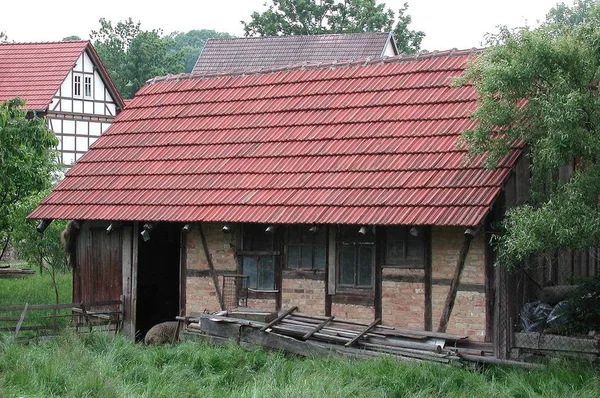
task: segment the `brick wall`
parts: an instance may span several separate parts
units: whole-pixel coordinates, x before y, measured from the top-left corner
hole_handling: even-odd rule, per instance
[[[424,288],[424,283],[420,282],[407,282],[389,279],[395,277],[408,277],[423,278],[424,274],[424,270],[410,269],[384,268],[382,271],[382,324],[418,330],[424,330],[424,305],[425,301]]]
[[[484,339],[485,323],[485,295],[482,291],[484,283],[484,242],[482,233],[473,239],[467,258],[455,304],[448,326],[448,333],[465,334],[480,340]],[[423,270],[409,270],[385,267],[382,271],[382,316],[384,324],[419,330],[424,329],[424,295]],[[437,329],[449,287],[449,282],[453,277],[460,249],[462,245],[464,228],[434,227],[432,231],[432,303],[433,329]],[[206,274],[208,267],[197,228],[193,229],[187,238],[187,258],[188,274],[186,290],[186,310],[188,315],[209,311],[217,311],[219,307],[211,277]],[[284,277],[282,291],[282,308],[286,309],[297,304],[301,312],[318,315],[325,314],[325,284],[324,280],[290,278]],[[222,224],[203,224],[207,241],[217,272],[235,272],[237,268],[233,236],[221,233]],[[332,307],[332,316],[368,323],[374,319],[374,306],[337,303],[333,302]],[[248,299],[248,307],[269,310],[275,310],[275,300]],[[203,276],[194,276],[194,271],[204,271]],[[223,280],[219,277],[220,286]]]
[[[332,303],[332,309],[331,316],[337,317],[357,322],[365,323],[369,323],[373,322],[375,315],[375,310],[373,306],[367,306],[348,304]]]
[[[203,312],[214,312],[220,309],[219,302],[216,294],[212,277],[205,272],[201,274],[207,276],[196,276],[200,273],[194,271],[208,271],[209,269],[199,232],[197,228],[193,228],[187,236],[186,249],[187,278],[186,285],[186,315],[193,316]],[[234,247],[234,235],[221,233],[222,224],[214,223],[206,223],[203,227],[215,269],[219,272],[235,272],[237,268]],[[222,286],[222,277],[219,276],[219,286]]]
[[[282,295],[282,308],[286,309],[294,306],[298,306],[300,312],[316,315],[325,315],[325,281],[321,280],[317,280],[293,278],[284,278],[282,284],[283,284]]]
[[[448,325],[447,333],[468,334],[472,339],[483,340],[485,331],[485,293],[476,291],[466,291],[464,286],[478,287],[483,291],[485,280],[484,249],[485,245],[483,233],[478,233],[472,240],[469,252],[467,257],[454,307]],[[433,227],[432,232],[432,279],[453,279],[457,261],[464,237],[464,228],[452,227]],[[437,329],[448,291],[450,286],[433,284],[432,289],[432,296],[433,328]]]

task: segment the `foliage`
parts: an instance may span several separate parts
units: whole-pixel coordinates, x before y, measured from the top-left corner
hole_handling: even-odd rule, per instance
[[[9,41],[8,37],[4,31],[0,31],[0,43],[4,43]]]
[[[410,30],[408,27],[411,22],[411,16],[405,14],[409,3],[405,3],[398,13],[398,20],[395,26],[395,15],[394,11],[386,7],[385,3],[380,3],[376,0],[273,0],[268,9],[262,13],[253,12],[249,22],[242,21],[246,36],[303,35],[309,35],[331,33],[348,33],[384,31],[393,33],[399,52],[408,54],[418,52],[425,32]]]
[[[0,245],[4,243],[11,233],[12,228],[10,220],[20,200],[50,187],[52,179],[52,173],[57,170],[56,157],[54,149],[57,144],[57,140],[52,132],[48,130],[43,119],[35,117],[28,118],[23,101],[19,99],[13,99],[0,104]]]
[[[76,35],[71,35],[66,37],[65,37],[60,41],[80,41],[82,40],[80,36]]]
[[[600,18],[595,14],[588,21],[576,26],[565,27],[557,34],[554,25],[546,25],[534,30],[526,28],[514,32],[502,31],[502,44],[488,48],[470,66],[458,84],[474,84],[479,94],[478,107],[473,116],[478,123],[474,129],[463,132],[462,143],[468,146],[472,155],[484,155],[486,166],[494,168],[511,147],[520,143],[526,145],[531,160],[532,186],[532,202],[528,205],[510,210],[504,223],[505,233],[498,238],[499,250],[498,263],[510,267],[537,252],[547,252],[562,248],[577,250],[593,246],[600,242],[600,215],[598,211],[598,199],[600,195],[600,97],[598,93],[598,73],[600,69]],[[567,185],[560,186],[555,182],[559,168],[573,164],[576,159],[579,170]]]
[[[586,334],[590,331],[600,331],[600,275],[579,280],[579,286],[570,298],[568,298],[566,307],[563,313],[569,321],[565,328],[568,334],[573,334],[577,333]]]
[[[563,2],[559,3],[548,12],[545,24],[549,27],[557,31],[565,27],[573,27],[589,21],[593,13],[594,9],[598,4],[597,0],[574,0],[572,7]]]
[[[233,37],[229,33],[223,32],[218,32],[214,30],[206,30],[191,30],[187,32],[173,32],[164,39],[172,39],[168,53],[172,54],[179,51],[183,53],[183,57],[184,69],[186,73],[192,72],[194,66],[207,40],[211,38],[225,39]]]
[[[600,392],[600,378],[593,366],[553,367],[548,370],[525,371],[518,369],[494,368],[480,372],[429,363],[406,363],[387,358],[360,361],[334,357],[328,358],[307,358],[287,357],[280,353],[270,353],[258,349],[248,350],[233,345],[218,347],[192,342],[185,342],[175,346],[146,346],[133,344],[122,337],[94,333],[80,337],[65,333],[55,340],[41,344],[19,345],[8,341],[0,342],[0,395],[5,396],[146,397],[194,397],[198,396],[221,397],[458,397],[466,396],[571,397],[597,397]]]
[[[175,45],[167,38],[163,38],[161,30],[141,31],[140,22],[135,23],[131,18],[125,21],[121,21],[114,25],[102,17],[99,21],[101,28],[97,31],[92,31],[90,35],[95,47],[121,94],[125,98],[132,98],[137,90],[142,87],[147,80],[153,77],[174,73],[179,73],[183,71],[182,52],[168,52]]]

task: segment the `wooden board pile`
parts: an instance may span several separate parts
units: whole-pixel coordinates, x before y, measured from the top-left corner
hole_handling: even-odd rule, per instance
[[[187,323],[186,333],[190,334],[203,335],[213,342],[233,340],[242,345],[258,345],[302,355],[318,355],[336,353],[362,358],[383,355],[390,355],[403,359],[420,361],[424,360],[442,363],[450,363],[456,361],[467,361],[483,363],[496,363],[513,364],[494,358],[491,344],[470,341],[467,336],[427,331],[418,331],[384,326],[377,320],[368,325],[340,319],[333,317],[308,315],[297,312],[296,306],[278,315],[268,316],[259,321],[256,316],[245,319],[226,311],[203,315],[198,318],[177,318]]]

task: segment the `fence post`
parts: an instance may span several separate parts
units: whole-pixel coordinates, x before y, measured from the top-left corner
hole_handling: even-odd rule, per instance
[[[16,340],[18,336],[20,329],[26,317],[26,315],[28,307],[28,303],[26,303],[23,310],[19,320],[16,326],[15,330],[14,339]]]

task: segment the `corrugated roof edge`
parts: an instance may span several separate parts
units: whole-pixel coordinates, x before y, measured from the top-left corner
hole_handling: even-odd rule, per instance
[[[234,76],[242,76],[290,71],[302,69],[341,68],[345,67],[360,66],[401,62],[407,62],[419,60],[424,60],[437,57],[475,55],[479,54],[485,49],[481,48],[473,48],[462,50],[454,49],[441,51],[437,51],[407,55],[403,54],[394,57],[370,58],[355,60],[326,62],[318,63],[304,63],[272,68],[265,68],[253,70],[235,71],[231,71],[215,73],[185,73],[155,77],[146,81],[146,84],[153,84],[161,82],[194,79],[203,79]]]

